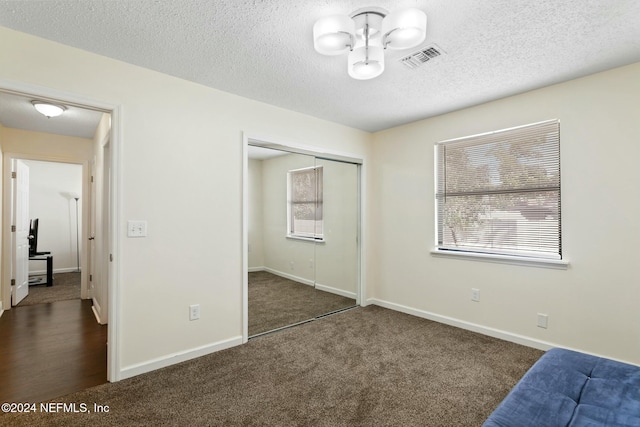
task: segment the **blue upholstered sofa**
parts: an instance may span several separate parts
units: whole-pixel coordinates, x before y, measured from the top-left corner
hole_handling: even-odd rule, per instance
[[[482,427],[580,427],[611,426],[640,427],[640,367],[564,349],[555,348],[546,352],[521,379],[485,422]]]

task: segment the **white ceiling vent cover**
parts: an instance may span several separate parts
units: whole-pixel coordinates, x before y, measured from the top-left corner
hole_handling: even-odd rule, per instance
[[[398,60],[400,62],[410,69],[415,69],[432,59],[445,54],[445,53],[442,49],[435,45],[431,45]]]

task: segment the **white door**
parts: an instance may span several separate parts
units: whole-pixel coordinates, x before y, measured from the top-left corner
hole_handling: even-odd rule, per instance
[[[13,242],[14,266],[14,275],[15,283],[12,290],[12,305],[16,305],[28,295],[29,287],[29,278],[28,274],[29,264],[29,229],[30,225],[29,218],[29,168],[22,160],[16,160],[14,170],[16,177],[14,180],[14,192],[13,194],[15,230]]]
[[[96,250],[95,246],[96,228],[96,190],[94,177],[96,176],[96,159],[95,156],[91,164],[91,169],[90,173],[91,177],[90,194],[90,220],[89,229],[90,227],[89,235],[90,233],[88,249],[89,251],[88,257],[89,261],[89,282],[88,287],[89,291],[89,295],[93,300],[95,293],[94,278],[97,278],[96,273],[97,262],[96,261]]]

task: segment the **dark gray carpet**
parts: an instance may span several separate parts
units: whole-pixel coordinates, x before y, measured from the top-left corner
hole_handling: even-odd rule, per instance
[[[248,326],[249,336],[253,336],[261,333],[307,320],[342,309],[355,306],[356,300],[316,289],[312,286],[307,285],[284,278],[265,271],[249,273],[248,284]]]
[[[54,400],[60,402],[109,405],[109,413],[38,413],[0,415],[0,424],[16,426],[64,425],[123,426],[431,426],[455,427],[479,426],[543,352],[533,349],[374,306],[347,311],[276,333],[258,337],[247,344],[116,383],[102,385]]]
[[[31,305],[61,301],[75,299],[80,299],[81,295],[81,287],[80,272],[69,272],[65,273],[55,273],[53,277],[53,286],[49,287],[45,285],[29,286],[29,295],[16,306],[21,307]]]

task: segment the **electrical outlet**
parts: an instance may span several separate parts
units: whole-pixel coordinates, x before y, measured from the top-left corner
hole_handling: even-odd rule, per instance
[[[480,300],[480,290],[476,288],[472,288],[471,300],[475,302],[479,302]]]
[[[548,325],[548,315],[546,314],[538,313],[537,316],[537,326],[541,328],[547,329]]]
[[[200,318],[200,308],[199,304],[193,304],[195,305],[190,305],[190,309],[189,316],[190,321],[197,320]]]

